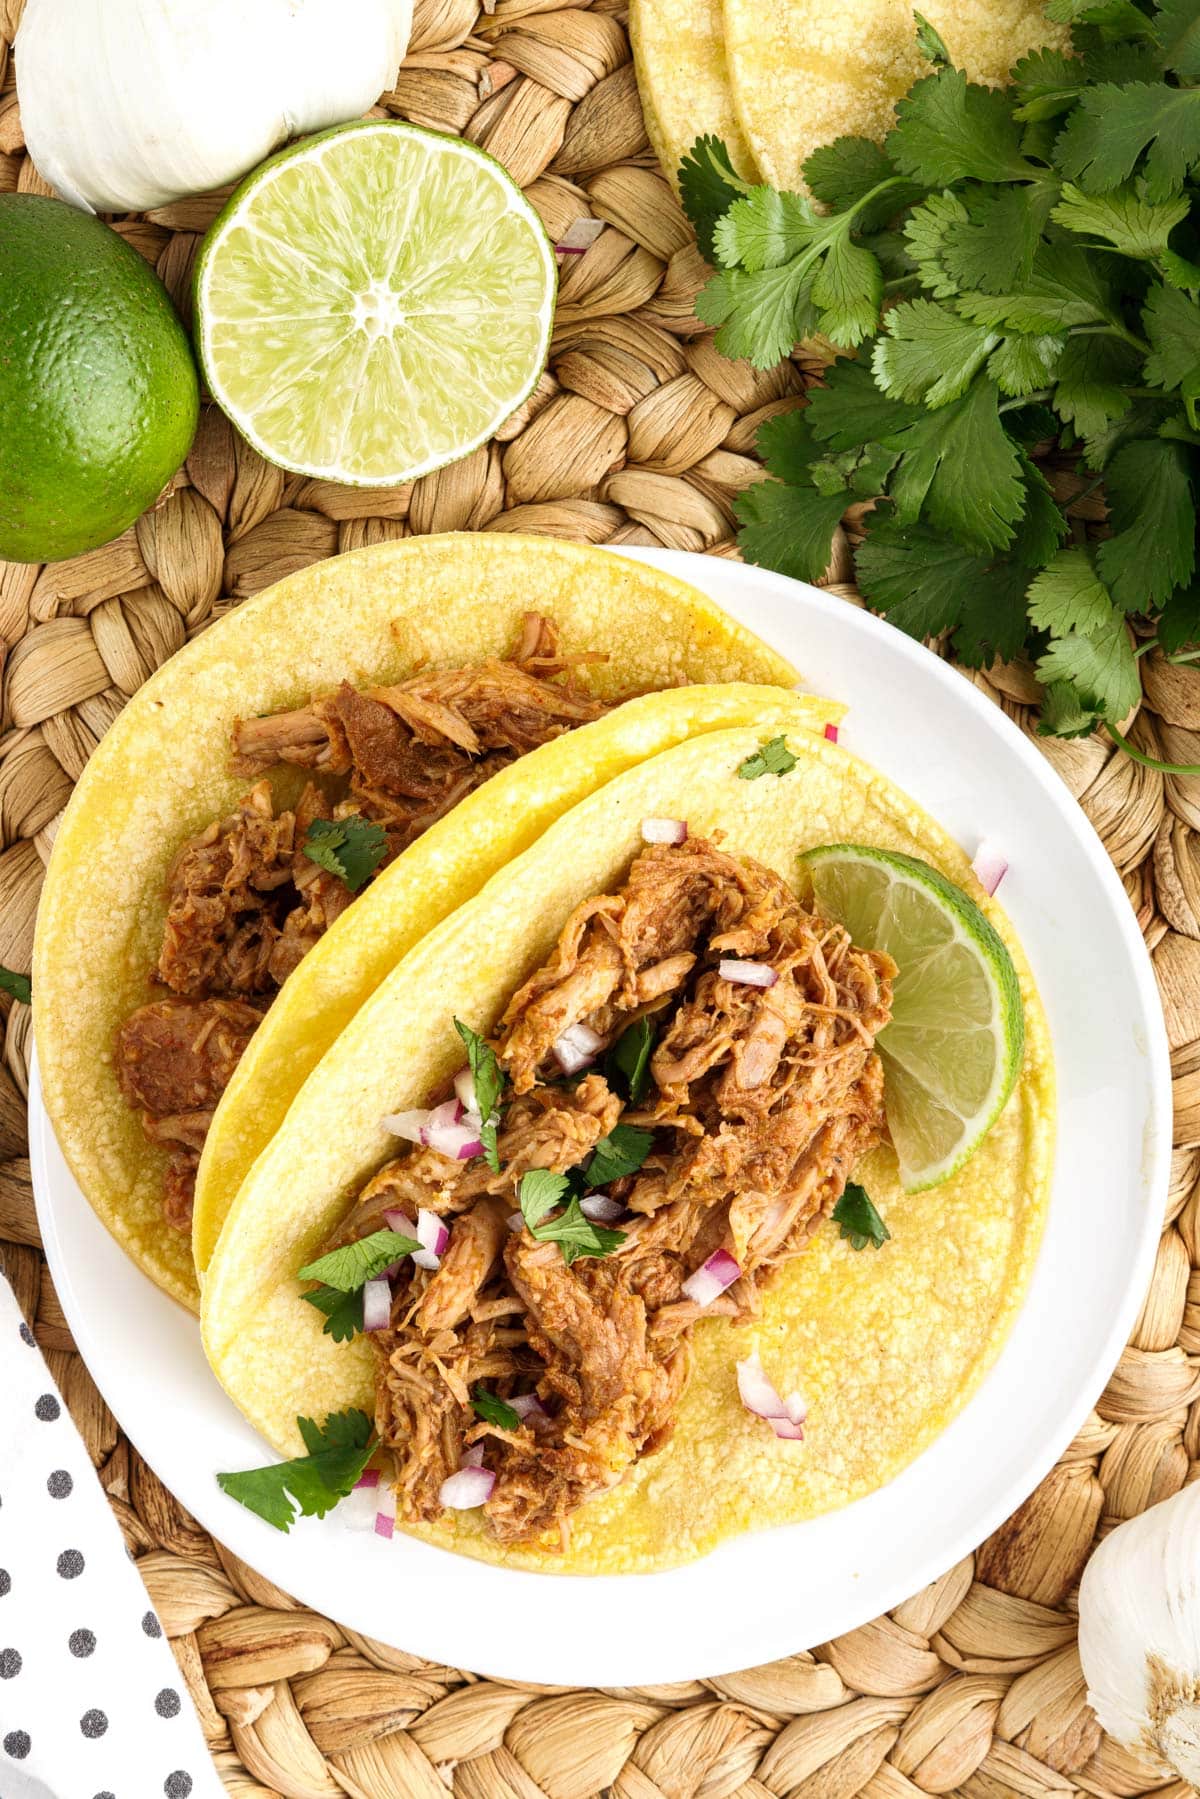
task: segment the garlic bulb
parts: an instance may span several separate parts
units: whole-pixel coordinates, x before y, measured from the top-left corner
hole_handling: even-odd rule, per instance
[[[1162,1764],[1190,1783],[1200,1782],[1200,1486],[1197,1482],[1119,1527],[1099,1546],[1085,1570],[1079,1593],[1079,1650],[1091,1704],[1103,1728],[1121,1744]]]
[[[360,116],[392,82],[408,44],[413,0],[49,0],[27,0],[16,44],[18,89],[25,140],[37,168],[63,198],[89,211],[141,210],[222,185],[246,173],[286,139]]]

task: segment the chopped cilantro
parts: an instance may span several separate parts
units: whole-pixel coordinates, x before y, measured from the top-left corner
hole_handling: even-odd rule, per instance
[[[737,771],[738,777],[745,780],[756,779],[768,773],[783,776],[796,766],[797,759],[787,746],[784,734],[765,742],[739,765]]]
[[[833,1220],[840,1225],[840,1237],[849,1241],[854,1251],[861,1251],[869,1243],[877,1250],[889,1239],[891,1234],[870,1198],[862,1186],[852,1182],[846,1186],[832,1213]]]
[[[0,991],[6,992],[17,1002],[27,1005],[31,1004],[31,982],[29,976],[14,972],[0,965]]]
[[[531,1235],[537,1240],[558,1243],[568,1267],[579,1257],[606,1257],[625,1241],[625,1233],[605,1228],[588,1219],[582,1212],[577,1194],[573,1193],[571,1176],[537,1168],[522,1177],[519,1194],[521,1211]],[[605,1142],[609,1142],[622,1130],[649,1139],[651,1133],[619,1126]],[[556,1218],[547,1215],[559,1207],[563,1208]]]
[[[653,1141],[653,1132],[648,1129],[619,1123],[609,1134],[597,1143],[584,1177],[589,1188],[598,1189],[639,1170],[647,1157]]]
[[[298,1515],[323,1517],[355,1487],[378,1443],[373,1439],[371,1421],[363,1411],[355,1409],[328,1416],[320,1428],[311,1418],[297,1417],[297,1424],[309,1453],[301,1457],[256,1469],[218,1474],[216,1478],[224,1492],[280,1530],[287,1532]]]
[[[627,1027],[606,1056],[605,1071],[610,1086],[622,1084],[631,1104],[640,1105],[646,1094],[650,1080],[649,1063],[658,1032],[651,1016],[646,1014]]]
[[[348,1341],[363,1328],[363,1301],[361,1288],[346,1292],[325,1284],[305,1293],[301,1296],[325,1315],[323,1333],[331,1336],[335,1342]]]
[[[387,852],[387,837],[383,827],[355,814],[335,821],[315,818],[308,827],[303,846],[304,854],[316,864],[341,879],[351,893],[357,893],[373,874]]]
[[[390,1229],[381,1229],[332,1251],[300,1269],[297,1278],[318,1281],[343,1294],[356,1292],[369,1280],[376,1277],[394,1261],[419,1249],[421,1245],[417,1240]]]
[[[454,1025],[466,1049],[477,1105],[483,1121],[480,1134],[486,1161],[494,1173],[500,1172],[497,1132],[500,1119],[500,1101],[505,1079],[494,1052],[481,1036],[455,1017]]]
[[[519,1191],[520,1208],[527,1226],[532,1230],[554,1209],[564,1203],[570,1188],[569,1176],[546,1169],[531,1169],[522,1178]]]
[[[482,1420],[511,1431],[518,1429],[521,1421],[517,1412],[502,1399],[481,1384],[476,1384],[472,1391],[471,1402],[476,1415]]]

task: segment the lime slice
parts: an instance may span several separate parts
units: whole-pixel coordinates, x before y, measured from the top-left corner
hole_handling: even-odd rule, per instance
[[[812,849],[802,855],[819,909],[844,924],[856,944],[890,953],[899,970],[894,986],[893,1019],[876,1038],[885,1073],[886,1110],[904,1189],[917,1192],[947,1180],[970,1158],[1003,1109],[1019,1075],[1024,1045],[1024,1016],[1016,970],[1002,939],[971,899],[930,865],[913,857],[857,845],[838,844]]]
[[[238,428],[267,459],[297,472],[356,485],[390,485],[422,475],[483,444],[532,390],[546,362],[556,286],[555,256],[537,213],[497,162],[466,141],[398,122],[364,121],[314,136],[270,159],[238,188],[203,240],[196,273],[197,342],[210,391]]]

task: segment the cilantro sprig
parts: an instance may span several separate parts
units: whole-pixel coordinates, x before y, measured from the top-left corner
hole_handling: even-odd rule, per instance
[[[494,1173],[500,1173],[497,1131],[500,1120],[500,1102],[506,1078],[495,1053],[479,1034],[455,1017],[454,1026],[466,1049],[478,1109],[483,1120],[480,1136],[486,1161]]]
[[[758,779],[769,773],[781,777],[795,768],[797,759],[787,746],[785,735],[779,735],[762,743],[759,750],[748,755],[737,768],[737,776],[744,780]]]
[[[626,1233],[598,1225],[584,1215],[570,1176],[536,1168],[522,1176],[519,1192],[520,1209],[530,1234],[538,1241],[557,1243],[568,1267],[581,1257],[605,1257],[624,1244]]]
[[[31,1004],[31,981],[29,976],[12,971],[0,965],[0,991],[7,993],[17,1002],[27,1005]]]
[[[1120,723],[1140,691],[1130,620],[1168,656],[1200,661],[1197,494],[1200,489],[1200,37],[1193,0],[1050,0],[1048,15],[1071,25],[1073,55],[1046,48],[1023,58],[997,90],[972,84],[953,64],[954,50],[916,14],[919,47],[933,69],[910,88],[884,145],[846,136],[811,153],[803,170],[812,199],[742,182],[718,139],[700,140],[679,168],[684,203],[715,269],[696,306],[725,352],[769,367],[818,330],[842,351],[803,408],[769,420],[757,441],[770,478],[748,488],[736,502],[744,558],[812,582],[829,566],[833,533],[848,507],[871,503],[855,562],[856,583],[871,606],[915,637],[950,634],[957,659],[974,667],[1025,652],[1034,662],[1045,693],[1041,730],[1069,736]],[[1081,490],[1075,471],[1108,505],[1105,530],[1089,529],[1070,504]]]
[[[650,1059],[657,1036],[657,1029],[652,1016],[645,1014],[636,1020],[623,1031],[606,1056],[605,1071],[609,1085],[619,1091],[623,1089],[631,1104],[640,1106],[650,1085]]]
[[[358,815],[349,815],[339,820],[314,819],[308,826],[303,845],[304,854],[317,865],[340,878],[351,893],[356,893],[366,884],[387,853],[387,837],[383,827]]]
[[[377,1446],[370,1420],[362,1410],[353,1409],[328,1416],[321,1427],[308,1417],[296,1418],[308,1455],[251,1470],[218,1473],[216,1478],[223,1491],[280,1531],[288,1532],[297,1515],[323,1517],[356,1486]]]
[[[859,1184],[850,1182],[846,1186],[833,1211],[832,1218],[840,1227],[840,1239],[848,1240],[853,1251],[862,1251],[869,1242],[876,1251],[890,1238],[891,1234],[865,1189]]]

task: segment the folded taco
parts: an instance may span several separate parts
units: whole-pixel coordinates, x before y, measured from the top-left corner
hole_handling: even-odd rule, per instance
[[[372,1457],[385,1514],[430,1541],[495,1562],[578,1573],[633,1572],[687,1560],[738,1530],[810,1517],[879,1487],[921,1450],[965,1402],[996,1355],[1020,1303],[1040,1238],[1052,1149],[1053,1083],[1044,1017],[1011,929],[946,834],[880,774],[812,732],[784,695],[756,725],[697,736],[621,774],[570,811],[399,962],[302,1088],[284,1125],[243,1184],[206,1276],[201,1326],[212,1367],[245,1415],[287,1456],[331,1442],[349,1484]],[[286,1468],[221,1475],[226,1490],[286,1527]]]
[[[359,1005],[412,943],[597,783],[692,732],[754,717],[763,683],[792,683],[792,668],[693,589],[659,572],[601,552],[543,540],[494,535],[413,539],[374,547],[303,571],[229,614],[173,658],[129,703],[86,767],[57,834],[39,914],[35,959],[35,1026],[44,1099],[74,1173],[101,1217],[150,1275],[188,1304],[198,1301],[192,1242],[202,1270],[242,1177],[277,1127],[302,1080]],[[837,711],[811,701],[810,723]]]

